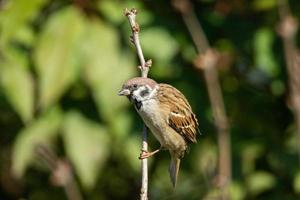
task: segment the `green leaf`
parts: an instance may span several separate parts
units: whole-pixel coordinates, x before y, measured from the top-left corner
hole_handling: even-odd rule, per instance
[[[94,122],[90,121],[84,117],[80,114],[74,111],[67,114],[66,118],[64,122],[63,134],[63,138],[65,145],[66,152],[68,156],[72,162],[75,168],[81,182],[86,189],[92,189],[96,182],[98,173],[104,165],[107,157],[109,153],[109,137],[107,132],[105,128]]]
[[[49,21],[46,25],[40,37],[34,53],[34,58],[39,81],[39,92],[40,96],[39,101],[39,105],[44,109],[57,101],[68,87],[75,81],[79,74],[80,59],[79,52],[80,46],[79,46],[84,28],[84,19],[81,13],[76,8],[71,7],[61,10],[51,17]]]
[[[267,74],[268,76],[273,77],[279,74],[279,69],[276,62],[272,51],[273,51],[273,47],[272,47],[274,40],[274,31],[268,28],[262,28],[255,33],[254,42],[255,63],[257,67]]]
[[[157,62],[169,62],[175,55],[178,51],[178,45],[176,41],[172,36],[172,35],[162,28],[150,28],[142,31],[140,36],[143,49],[145,54]]]
[[[286,92],[286,89],[283,81],[279,79],[277,79],[273,81],[272,82],[270,86],[272,93],[276,96],[280,96]]]
[[[176,72],[176,68],[174,65],[170,64],[171,60],[175,55],[178,51],[178,46],[177,42],[164,28],[157,28],[143,29],[140,35],[142,45],[146,58],[146,59],[150,58],[154,61],[153,64],[154,68],[151,68],[151,75],[158,78],[173,77]]]
[[[274,176],[268,172],[264,171],[256,171],[256,172],[247,176],[247,181],[248,189],[252,194],[256,195],[258,194],[274,187],[276,180]]]
[[[126,98],[118,97],[117,94],[125,81],[133,76],[136,69],[136,66],[131,62],[135,59],[126,52],[120,50],[120,46],[118,36],[116,30],[100,21],[95,19],[90,21],[89,25],[87,26],[85,35],[89,35],[82,42],[82,51],[84,56],[85,78],[91,88],[100,114],[108,121],[114,120],[115,115],[127,102]]]
[[[138,20],[139,25],[144,26],[142,25],[148,24],[153,21],[153,14],[142,7],[144,7],[144,6],[141,2],[135,1],[127,2],[116,0],[102,0],[98,2],[98,7],[102,14],[110,21],[115,24],[120,24],[125,21],[127,21],[127,20],[126,16],[125,18],[123,12],[125,8],[131,9],[133,7],[137,9],[138,10],[142,10],[142,12],[139,12],[137,22]],[[130,31],[129,28],[130,30],[128,23],[124,23],[124,25],[128,26],[128,31]]]
[[[194,170],[200,173],[205,173],[210,174],[217,169],[218,160],[217,149],[216,145],[214,144],[210,141],[206,139],[204,141],[203,139],[201,145],[194,147],[198,149],[196,151],[197,153],[193,160],[191,165],[193,166]]]
[[[294,189],[298,195],[299,193],[300,195],[300,172],[297,172],[297,173],[294,178],[294,184],[293,182]]]
[[[190,62],[194,62],[193,61],[197,55],[197,53],[195,48],[192,44],[188,44],[182,47],[183,49],[181,51],[183,58]]]
[[[124,110],[116,115],[115,114],[114,120],[111,121],[112,129],[113,127],[113,132],[114,132],[116,136],[116,140],[121,142],[125,141],[124,140],[127,136],[131,129],[132,129],[133,121],[132,117],[130,117],[130,113],[129,112]]]
[[[13,0],[15,1],[10,1],[6,3],[6,7],[0,12],[0,24],[1,30],[0,41],[0,45],[3,46],[10,40],[15,37],[18,33],[18,31],[24,27],[29,20],[33,19],[41,7],[45,2],[47,0],[32,0],[28,1],[20,0]]]
[[[126,16],[125,18],[122,12],[123,8],[124,10],[124,5],[119,1],[113,0],[101,0],[103,1],[99,1],[98,5],[99,9],[104,16],[114,23],[119,24],[124,21],[126,20]]]
[[[31,124],[20,132],[17,137],[13,148],[12,163],[12,168],[13,172],[16,177],[20,177],[24,175],[25,170],[30,163],[34,160],[35,156],[34,148],[35,148],[37,144],[49,144],[58,133],[59,128],[62,120],[62,115],[61,111],[57,108],[53,108],[46,113]]]
[[[276,8],[277,2],[277,0],[257,0],[253,1],[253,8],[256,10],[260,11],[269,10],[275,8]]]
[[[141,151],[141,137],[138,137],[137,134],[136,135],[129,137],[126,139],[124,139],[124,144],[123,149],[124,147],[123,153],[124,153],[123,155],[134,172],[138,173],[140,170],[140,162],[138,158],[139,155]],[[142,133],[143,132],[138,133],[141,135]]]
[[[240,200],[245,199],[246,193],[245,189],[242,185],[242,184],[235,181],[236,182],[232,182],[230,186],[230,195],[232,200]]]
[[[7,49],[5,53],[5,59],[1,60],[0,65],[1,72],[0,75],[0,81],[3,88],[4,93],[14,109],[20,116],[22,120],[26,123],[30,121],[33,117],[34,103],[34,83],[31,75],[28,69],[28,64],[26,58],[18,52],[12,51]]]
[[[29,26],[24,26],[16,33],[15,38],[15,40],[19,42],[28,47],[29,47],[33,46],[36,38],[35,35],[34,30]]]
[[[255,163],[256,159],[260,157],[263,154],[264,150],[264,146],[256,142],[248,142],[241,152],[242,158],[242,170],[244,174],[246,174],[250,173],[255,170]]]

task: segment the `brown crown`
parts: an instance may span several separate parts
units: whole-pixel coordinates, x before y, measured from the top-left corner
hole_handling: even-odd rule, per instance
[[[147,85],[151,87],[152,89],[158,84],[155,81],[149,78],[138,77],[134,77],[136,78],[133,78],[129,80],[125,83],[123,87],[130,86],[135,84],[140,85]]]

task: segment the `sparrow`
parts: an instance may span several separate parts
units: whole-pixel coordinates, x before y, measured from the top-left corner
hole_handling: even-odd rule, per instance
[[[133,103],[136,110],[146,125],[151,131],[160,144],[160,148],[152,152],[142,152],[139,158],[144,159],[149,157],[157,153],[161,150],[168,150],[171,156],[171,161],[169,167],[169,173],[173,187],[175,188],[181,160],[188,149],[189,144],[197,142],[196,138],[198,130],[198,121],[187,100],[182,93],[171,85],[156,82],[149,78],[136,77],[129,80],[123,84],[122,88],[119,92],[118,95],[127,97]]]

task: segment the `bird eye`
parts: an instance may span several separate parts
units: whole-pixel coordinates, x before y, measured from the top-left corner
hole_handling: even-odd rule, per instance
[[[137,84],[134,84],[133,87],[135,89],[137,89]]]

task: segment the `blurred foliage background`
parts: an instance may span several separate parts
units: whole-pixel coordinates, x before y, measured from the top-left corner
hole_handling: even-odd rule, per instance
[[[212,113],[202,73],[195,69],[192,63],[197,55],[189,34],[180,16],[173,8],[170,1],[132,0],[29,0],[0,0],[0,191],[0,199],[67,199],[66,195],[61,187],[56,187],[50,171],[36,151],[36,144],[53,151],[58,157],[68,160],[74,171],[74,175],[84,199],[137,199],[139,195],[140,177],[140,162],[138,158],[140,150],[142,122],[125,98],[118,97],[117,93],[125,80],[139,75],[137,58],[133,47],[129,40],[130,30],[127,20],[123,15],[123,9],[134,7],[139,10],[138,20],[142,29],[140,34],[142,46],[146,57],[154,60],[149,76],[160,82],[169,83],[181,90],[189,100],[200,121],[200,129],[203,134],[183,160],[176,190],[172,189],[168,173],[169,154],[165,151],[149,160],[150,172],[150,199],[215,199],[219,189],[213,184],[217,165],[217,152],[216,131],[213,125]],[[287,79],[282,43],[275,30],[279,20],[276,0],[193,0],[197,15],[212,46],[221,52],[222,59],[219,65],[220,78],[227,111],[231,126],[233,177],[230,189],[233,200],[248,199],[300,199],[300,175],[294,122],[289,106]],[[293,14],[299,19],[300,1],[290,0]],[[158,142],[150,135],[150,147],[154,149],[159,146]]]

